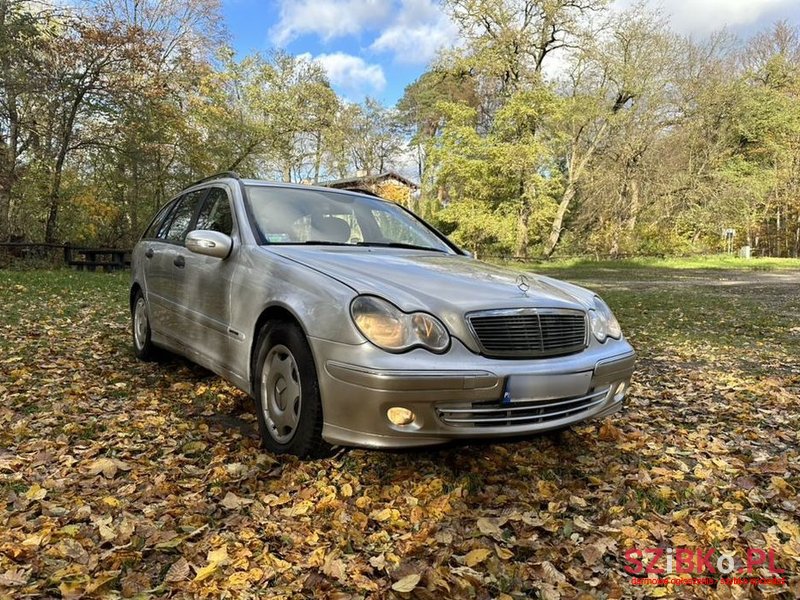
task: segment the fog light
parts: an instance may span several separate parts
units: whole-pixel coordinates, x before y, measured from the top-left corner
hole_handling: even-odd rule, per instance
[[[621,402],[625,397],[628,386],[627,382],[622,382],[616,389],[614,397],[614,402]]]
[[[413,422],[415,418],[414,412],[402,407],[393,407],[387,410],[387,416],[391,423],[395,425],[407,425]]]

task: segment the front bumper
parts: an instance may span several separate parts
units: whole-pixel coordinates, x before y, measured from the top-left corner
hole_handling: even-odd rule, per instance
[[[420,349],[401,355],[389,354],[369,344],[351,345],[310,338],[316,362],[324,415],[323,438],[331,444],[388,448],[434,445],[461,438],[496,438],[525,435],[560,428],[589,419],[605,417],[621,409],[634,367],[635,351],[625,340],[609,340],[604,344],[595,343],[581,353],[563,357],[529,360],[496,360],[476,355],[455,339],[447,354],[438,356]],[[512,376],[532,377],[537,390],[528,402],[503,402],[507,379]],[[386,416],[390,407],[401,407],[412,411],[416,418],[408,425],[393,425]]]

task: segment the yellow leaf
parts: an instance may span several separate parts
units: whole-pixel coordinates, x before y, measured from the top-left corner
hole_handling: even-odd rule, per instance
[[[239,571],[234,573],[228,578],[227,583],[229,587],[238,588],[245,587],[248,583],[248,572]]]
[[[711,474],[710,470],[703,467],[699,464],[694,466],[694,475],[699,479],[707,479]]]
[[[101,473],[108,479],[114,478],[118,470],[128,471],[131,467],[126,463],[120,460],[103,457],[92,462],[89,466],[88,474],[93,476]]]
[[[319,566],[323,564],[326,552],[325,547],[317,547],[311,554],[311,555],[307,561],[307,566],[312,567]]]
[[[298,516],[307,514],[313,507],[313,503],[308,500],[304,500],[288,508],[286,511],[287,516]]]
[[[66,582],[60,582],[59,588],[62,598],[66,599],[79,598],[84,595],[84,587],[81,581]]]
[[[42,542],[45,536],[43,533],[39,533],[30,536],[23,541],[22,544],[24,546],[31,546],[36,547],[42,544]]]
[[[102,502],[111,507],[115,508],[120,506],[120,501],[117,499],[111,496],[107,496],[102,499]]]
[[[393,584],[391,587],[392,590],[403,593],[407,593],[413,591],[416,587],[420,580],[420,574],[411,574],[402,578]]]
[[[775,521],[778,529],[785,534],[791,536],[795,540],[800,541],[800,526],[794,523],[784,520],[779,520]]]
[[[219,565],[213,562],[208,565],[198,570],[194,579],[195,582],[199,582],[204,580],[211,576],[217,569]]]
[[[513,552],[508,549],[495,544],[495,551],[498,557],[503,560],[509,560],[514,556]]]
[[[353,489],[351,485],[352,484],[346,483],[345,484],[341,486],[341,495],[344,497],[351,497],[353,494]]]
[[[256,583],[260,582],[264,576],[264,572],[261,568],[255,567],[248,572],[248,577],[249,581]]]
[[[491,553],[490,549],[481,548],[470,551],[464,558],[464,564],[469,567],[472,567],[486,560]]]
[[[207,555],[207,561],[210,563],[215,563],[219,565],[226,564],[229,562],[229,559],[227,551],[227,547],[224,546],[216,550],[209,551]]]
[[[25,497],[30,500],[42,500],[47,494],[47,490],[43,488],[37,484],[33,484],[25,493]]]
[[[392,511],[389,507],[384,509],[376,512],[371,515],[373,519],[380,522],[385,521],[391,518],[392,514]]]

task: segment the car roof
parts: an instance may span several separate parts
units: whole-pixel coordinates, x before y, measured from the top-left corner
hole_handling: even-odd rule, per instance
[[[215,183],[240,183],[246,186],[261,187],[291,188],[311,191],[328,192],[352,195],[362,196],[383,202],[391,202],[376,195],[367,194],[359,191],[341,189],[318,185],[287,182],[280,182],[248,178],[239,178],[231,176],[221,176],[216,178],[209,178],[195,183],[183,189],[180,193],[182,194],[196,188],[200,188],[213,185]]]

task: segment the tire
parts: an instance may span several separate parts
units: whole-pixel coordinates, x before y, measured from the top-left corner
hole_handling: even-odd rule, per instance
[[[303,458],[314,458],[328,455],[330,448],[321,437],[323,418],[317,374],[311,350],[303,333],[295,324],[284,322],[274,322],[266,325],[260,335],[256,354],[253,386],[262,446],[271,452],[293,454]]]
[[[147,304],[141,290],[137,290],[132,303],[131,315],[132,317],[132,342],[134,353],[138,359],[145,361],[156,361],[159,357],[159,349],[152,343],[148,309]]]

